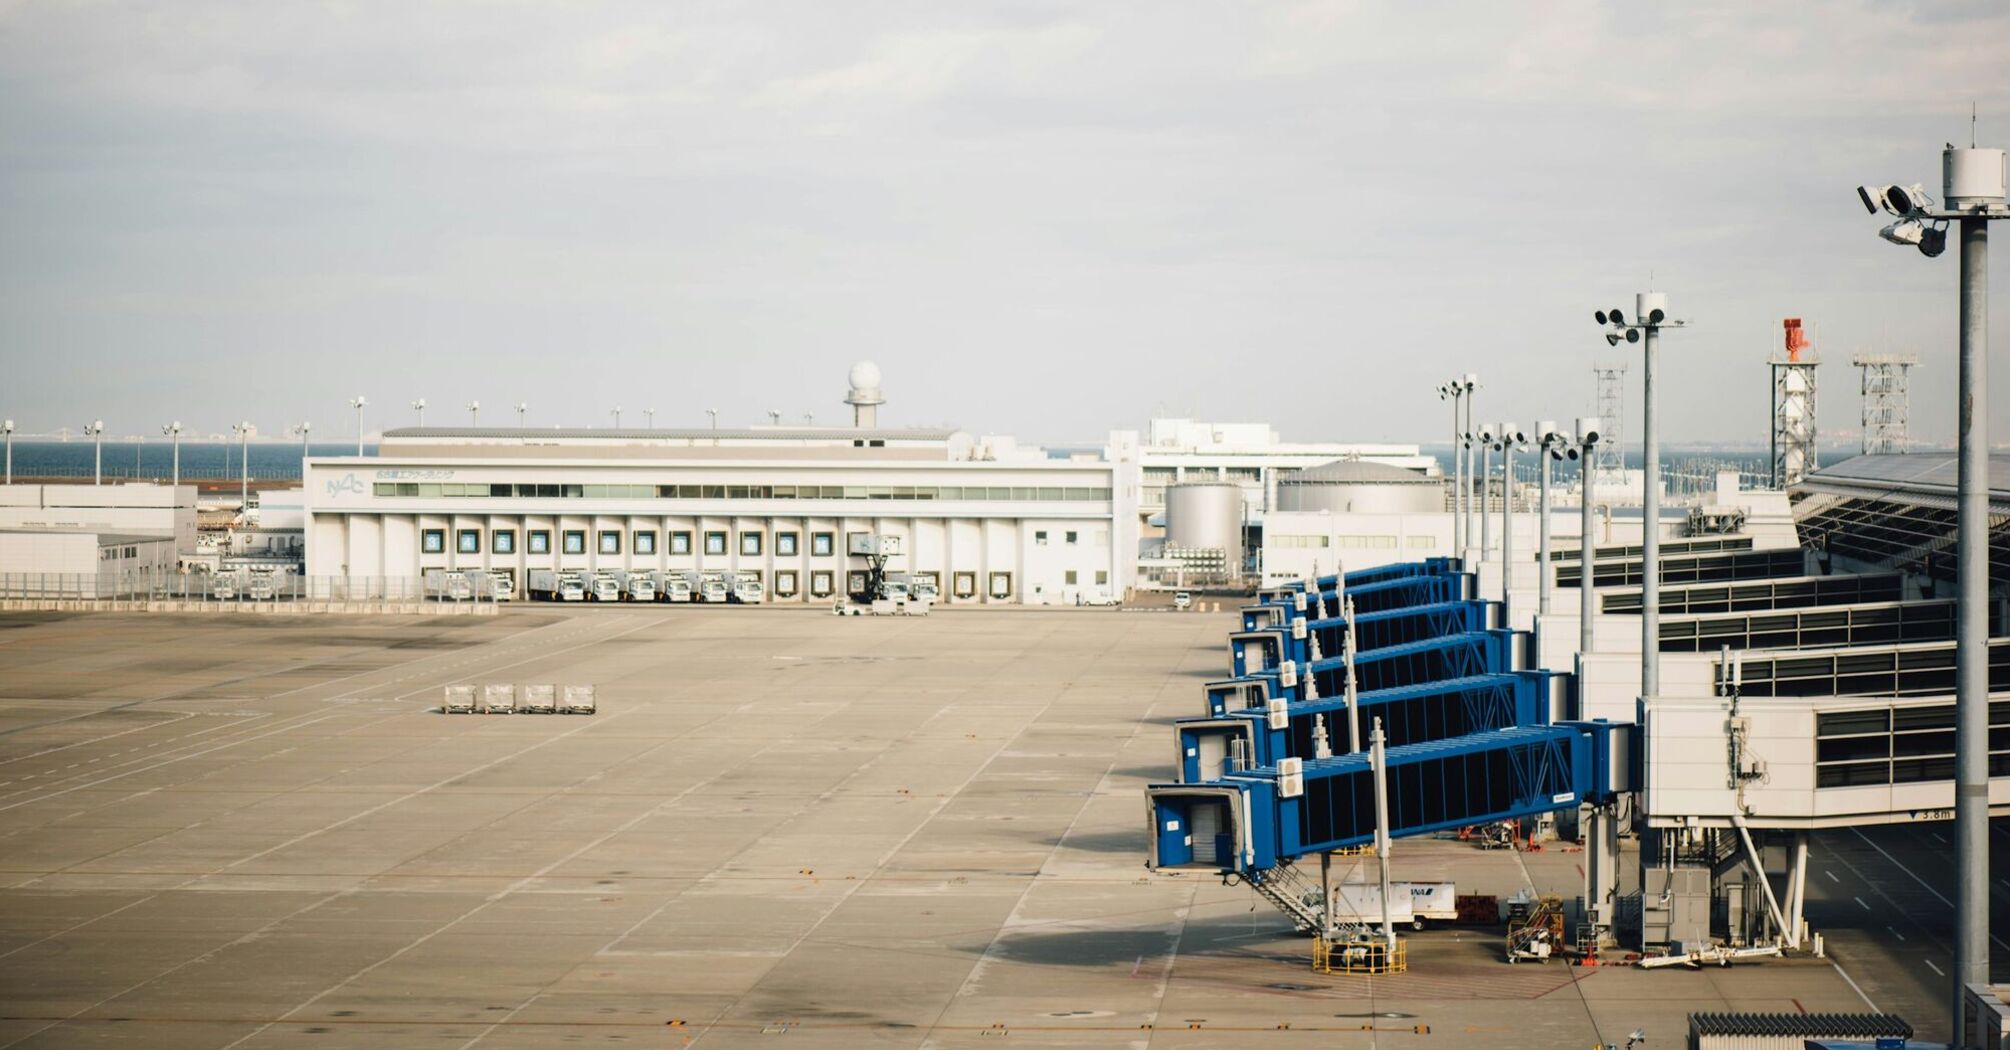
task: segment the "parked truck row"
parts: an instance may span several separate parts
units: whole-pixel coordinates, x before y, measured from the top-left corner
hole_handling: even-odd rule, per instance
[[[757,574],[707,571],[623,570],[584,571],[536,569],[528,573],[526,593],[532,600],[549,601],[642,602],[760,604],[765,598],[764,584]]]

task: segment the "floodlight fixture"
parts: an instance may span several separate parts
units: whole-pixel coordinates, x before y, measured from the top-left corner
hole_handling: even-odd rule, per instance
[[[1600,428],[1602,423],[1598,417],[1578,417],[1575,422],[1577,443],[1587,448],[1596,446],[1601,440]]]

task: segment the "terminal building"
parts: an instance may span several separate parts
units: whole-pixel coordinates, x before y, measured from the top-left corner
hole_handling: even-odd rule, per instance
[[[1135,438],[1106,454],[1059,458],[1000,439],[979,439],[955,430],[877,427],[878,371],[863,364],[853,369],[850,402],[859,411],[852,427],[772,427],[737,429],[401,428],[385,432],[375,457],[312,457],[305,474],[307,575],[356,579],[422,577],[434,570],[489,570],[522,585],[531,570],[643,570],[750,575],[778,602],[826,601],[858,590],[868,538],[890,538],[887,571],[933,583],[948,604],[1066,604],[1120,596],[1131,583],[1138,529]]]

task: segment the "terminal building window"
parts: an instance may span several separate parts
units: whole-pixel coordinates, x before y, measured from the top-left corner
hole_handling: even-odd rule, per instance
[[[619,555],[622,547],[621,541],[622,535],[619,531],[609,530],[601,530],[598,535],[598,550],[601,555]]]
[[[1043,546],[1048,544],[1048,532],[1045,530],[1036,530],[1034,534],[1034,544]]]
[[[456,538],[456,549],[459,554],[480,554],[480,531],[476,529],[462,529],[457,531]]]
[[[821,570],[810,573],[810,593],[813,597],[822,598],[831,596],[833,592],[833,573],[827,570]]]
[[[585,530],[565,530],[562,535],[562,554],[584,554],[586,547]]]
[[[796,571],[790,570],[778,570],[775,575],[775,592],[778,597],[794,597],[797,592],[798,575]]]
[[[727,534],[722,531],[707,531],[705,535],[705,545],[704,552],[708,555],[723,555],[727,553]]]
[[[425,529],[422,533],[422,552],[429,554],[445,553],[445,531],[441,529]]]
[[[778,532],[775,536],[775,553],[779,556],[794,556],[798,554],[798,540],[799,534],[795,532]]]
[[[974,572],[959,571],[952,574],[952,595],[957,598],[973,598],[976,594],[976,576]]]
[[[1078,572],[1075,570],[1066,570],[1064,574],[1064,584],[1072,586],[1078,584]]]
[[[1066,545],[1077,545],[1079,535],[1077,531],[1070,530],[1065,532],[1064,537]]]
[[[692,532],[680,530],[669,532],[669,553],[673,555],[689,555],[692,550]]]
[[[741,532],[739,538],[739,546],[740,554],[744,556],[758,556],[762,554],[763,546],[763,534],[759,532]]]
[[[633,551],[639,555],[654,555],[657,550],[657,537],[655,531],[645,530],[639,530],[634,533],[633,542]]]
[[[989,595],[994,598],[1008,598],[1012,593],[1012,574],[1008,572],[994,572],[989,574]]]
[[[812,540],[811,551],[812,556],[825,557],[832,556],[834,552],[834,532],[814,532],[810,535]]]
[[[1290,549],[1327,548],[1330,544],[1330,537],[1326,535],[1298,534],[1280,534],[1266,539],[1266,543],[1281,549]]]
[[[512,529],[498,529],[491,532],[491,545],[493,553],[507,555],[516,553],[516,532]]]
[[[528,554],[549,554],[551,549],[551,532],[547,530],[529,530],[527,534]]]
[[[413,482],[379,482],[373,483],[374,496],[392,498],[639,499],[714,500],[840,500],[905,501],[920,500],[1090,502],[1111,500],[1109,487],[1071,486],[957,486],[927,485],[833,486],[829,485],[593,484]]]

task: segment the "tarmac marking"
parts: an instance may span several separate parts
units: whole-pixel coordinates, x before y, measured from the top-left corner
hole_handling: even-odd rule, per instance
[[[1870,906],[1859,896],[1853,898],[1863,909],[1867,911],[1871,910]]]
[[[1931,969],[1937,976],[1945,977],[1945,973],[1930,959],[1922,959],[1925,965]]]
[[[1888,925],[1887,928],[1890,933],[1900,941],[1902,942],[1906,940],[1905,936],[1901,933],[1893,926]]]
[[[1849,829],[1889,861],[1930,892],[1952,911],[1955,907],[1954,903],[1915,872],[1911,868],[1900,862],[1881,846],[1857,828]],[[1989,938],[2000,947],[2010,951],[2010,944],[1992,932]]]

